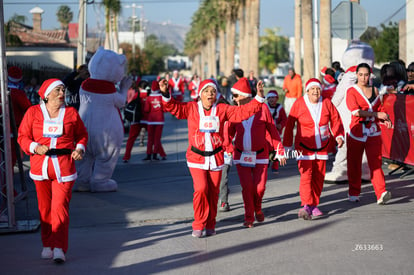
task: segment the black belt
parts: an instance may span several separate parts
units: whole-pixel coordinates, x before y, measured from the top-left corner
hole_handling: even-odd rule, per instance
[[[315,152],[318,152],[324,149],[328,146],[329,142],[329,138],[328,141],[323,147],[319,148],[321,149],[310,148],[305,145],[301,142],[299,143],[300,145],[301,146],[307,150]]]
[[[256,154],[259,154],[263,152],[264,150],[264,148],[261,149],[257,151],[256,150]],[[236,149],[237,151],[241,153],[243,153],[243,151],[237,148]]]
[[[221,146],[217,148],[212,151],[202,151],[197,148],[193,146],[191,146],[191,151],[192,151],[202,156],[211,156],[216,154],[220,152],[221,150],[222,152],[222,148]]]
[[[67,155],[72,153],[72,150],[70,149],[66,149],[62,148],[64,149],[49,149],[46,153],[46,155],[50,155],[48,156],[55,155]]]

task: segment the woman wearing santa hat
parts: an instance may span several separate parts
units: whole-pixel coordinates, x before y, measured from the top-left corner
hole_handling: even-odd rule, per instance
[[[287,116],[282,104],[278,103],[279,96],[277,91],[275,90],[270,90],[266,96],[267,100],[267,104],[274,120],[276,127],[280,137],[282,137],[282,134],[287,122]],[[278,159],[277,159],[272,162],[272,171],[274,174],[278,174],[279,163]]]
[[[200,99],[196,102],[192,101],[183,103],[178,102],[169,96],[167,80],[160,80],[160,89],[163,95],[163,106],[165,110],[170,112],[179,119],[187,119],[188,123],[188,131],[189,145],[186,156],[189,169],[193,179],[194,194],[193,197],[194,219],[192,236],[198,238],[202,237],[204,228],[206,236],[216,235],[215,231],[217,208],[221,175],[221,170],[224,165],[223,146],[223,133],[225,121],[238,122],[248,118],[261,109],[261,106],[264,101],[263,84],[260,80],[258,84],[258,95],[248,104],[241,106],[233,106],[225,104],[216,104],[220,96],[218,87],[215,80],[211,79],[206,79],[200,83],[198,90]]]
[[[164,122],[164,112],[162,106],[162,97],[159,86],[158,82],[154,80],[151,86],[151,92],[147,98],[145,104],[144,111],[147,115],[147,130],[148,134],[147,151],[147,157],[143,160],[151,160],[151,155],[153,160],[159,160],[157,153],[161,156],[162,160],[166,160],[166,154],[161,143],[161,139]]]
[[[299,189],[301,201],[303,208],[299,210],[298,217],[307,220],[324,214],[317,208],[322,190],[328,156],[328,147],[332,133],[339,147],[343,146],[344,138],[344,129],[339,114],[334,106],[329,99],[323,99],[321,96],[321,83],[317,78],[312,78],[307,81],[305,89],[307,93],[294,103],[290,112],[285,130],[283,142],[285,150],[293,147],[293,131],[296,123],[297,125],[297,131],[294,146],[296,158],[298,162],[298,168],[301,175]]]
[[[38,105],[33,106],[26,112],[19,129],[18,141],[24,152],[30,156],[30,176],[34,181],[36,189],[41,222],[41,234],[43,246],[41,257],[45,259],[53,258],[55,262],[61,263],[65,261],[65,254],[68,248],[69,206],[74,182],[77,176],[74,160],[81,160],[85,151],[88,137],[87,130],[74,107],[65,107],[65,85],[58,79],[47,79],[40,88],[39,92],[42,102]]]
[[[267,105],[263,104],[261,110],[242,122],[236,123],[231,123],[229,127],[229,137],[235,136],[234,147],[234,159],[233,161],[236,165],[241,185],[245,211],[245,219],[244,226],[248,228],[252,228],[256,217],[257,222],[263,222],[265,217],[262,211],[262,199],[264,195],[267,178],[267,171],[269,160],[269,147],[266,140],[269,140],[272,148],[277,152],[276,157],[280,160],[281,165],[285,165],[286,161],[283,146],[280,141],[280,137],[276,128],[274,121]],[[240,106],[248,104],[252,99],[252,93],[247,78],[241,78],[231,89],[234,101]]]
[[[195,101],[199,100],[198,99],[198,92],[197,94],[198,87],[200,84],[200,80],[198,75],[196,74],[194,74],[188,86],[188,88],[190,92],[190,98]]]
[[[371,72],[371,67],[366,63],[362,63],[357,66],[356,72],[357,78],[357,83],[347,90],[346,102],[348,108],[352,114],[350,126],[350,131],[347,137],[347,161],[349,188],[349,201],[358,203],[361,190],[362,158],[364,150],[367,156],[371,179],[377,199],[377,204],[385,204],[391,197],[391,193],[386,190],[384,175],[382,168],[382,163],[381,150],[382,146],[380,121],[384,122],[388,128],[392,127],[392,124],[387,113],[383,112],[382,103],[377,89],[369,84]]]

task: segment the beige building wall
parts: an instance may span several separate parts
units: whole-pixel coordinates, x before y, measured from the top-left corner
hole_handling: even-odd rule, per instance
[[[67,49],[45,48],[41,48],[42,50],[38,48],[23,47],[25,48],[7,49],[6,54],[7,62],[10,64],[15,64],[29,66],[34,70],[38,70],[46,68],[48,69],[53,69],[59,71],[72,70],[75,66],[74,59],[75,61],[75,53],[76,49]]]

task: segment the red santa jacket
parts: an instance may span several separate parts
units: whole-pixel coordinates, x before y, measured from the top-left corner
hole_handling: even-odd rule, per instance
[[[373,112],[382,111],[383,109],[380,98],[378,95],[371,104],[368,99],[364,94],[362,90],[356,85],[354,85],[347,90],[346,102],[348,108],[352,113],[349,136],[357,140],[365,142],[368,136],[381,136],[381,130],[378,119],[373,117],[366,118],[360,117],[355,116],[355,113],[361,110]]]
[[[293,130],[296,122],[297,124],[297,131],[295,139],[296,160],[313,160],[315,159],[328,160],[328,145],[331,133],[332,133],[335,138],[340,137],[344,138],[344,129],[338,112],[330,100],[320,97],[317,104],[310,103],[307,93],[294,103],[289,114],[283,140],[283,146],[290,148],[293,144]]]
[[[19,127],[25,113],[32,105],[27,96],[25,92],[19,89],[15,88],[11,88],[9,84],[10,91],[10,95],[13,112],[14,117],[17,129]]]
[[[181,99],[184,95],[185,89],[185,85],[184,78],[183,80],[180,76],[178,79],[173,79],[175,78],[171,77],[168,82],[168,86],[170,87],[170,93],[174,98],[181,97]]]
[[[284,128],[285,128],[287,121],[287,116],[282,104],[277,103],[275,107],[276,108],[273,108],[268,105],[270,111],[274,120],[276,126],[279,125],[280,125],[280,129],[277,128],[277,130],[280,136],[281,136]]]
[[[189,83],[188,88],[190,92],[190,96],[192,100],[193,99],[195,102],[198,98],[198,87],[200,83],[200,81],[198,81],[198,82],[193,80]]]
[[[337,85],[335,84],[331,84],[329,85],[324,85],[323,89],[322,90],[322,94],[321,94],[323,98],[329,98],[327,99],[331,100],[336,90]]]
[[[283,144],[282,146],[281,140],[275,125],[274,121],[267,105],[263,103],[261,110],[254,115],[240,123],[231,123],[229,130],[229,136],[235,136],[234,147],[234,163],[239,165],[242,152],[247,151],[256,152],[256,164],[268,164],[269,160],[269,147],[267,143],[270,142],[271,147],[278,152],[279,156],[284,154]]]
[[[71,107],[61,107],[58,118],[52,119],[56,122],[63,121],[63,134],[58,137],[44,137],[43,132],[44,124],[45,120],[51,120],[44,104],[42,103],[28,109],[21,123],[18,134],[18,141],[23,151],[30,156],[30,178],[41,181],[49,178],[47,171],[48,165],[52,163],[58,182],[74,181],[77,177],[75,164],[70,154],[56,156],[40,155],[33,153],[37,145],[45,145],[52,149],[68,149],[73,150],[79,148],[85,150],[88,138],[88,133],[82,121],[75,108]]]
[[[147,124],[150,125],[163,125],[164,123],[164,112],[162,106],[162,95],[159,93],[151,93],[147,98],[145,105],[144,111],[147,115]]]
[[[255,113],[260,110],[261,106],[265,99],[256,95],[256,100],[253,100],[248,104],[241,106],[233,106],[225,104],[216,104],[209,110],[204,110],[200,101],[196,102],[178,102],[171,98],[167,98],[163,97],[163,104],[164,110],[170,112],[179,119],[187,119],[188,123],[188,130],[189,146],[186,154],[188,167],[197,168],[205,170],[221,170],[224,162],[223,149],[223,134],[225,121],[234,122],[239,122],[250,117]],[[213,119],[219,123],[214,132],[204,132],[200,131],[200,120]]]

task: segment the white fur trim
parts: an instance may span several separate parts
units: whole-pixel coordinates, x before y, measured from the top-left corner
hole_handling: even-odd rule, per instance
[[[32,142],[30,145],[29,150],[31,153],[35,154],[35,148],[40,144],[36,142]]]
[[[255,98],[259,103],[264,103],[265,102],[265,98],[261,97],[258,95],[256,95]]]
[[[201,96],[201,92],[206,88],[209,86],[213,87],[214,89],[215,87],[216,93],[219,93],[217,86],[213,83],[208,83],[204,85],[199,92],[199,96]]]
[[[63,81],[57,80],[53,82],[49,85],[44,94],[44,98],[46,98],[48,94],[50,94],[51,91],[56,87],[60,85],[63,85],[64,87],[64,83],[62,82]]]
[[[313,86],[317,86],[321,89],[322,89],[321,84],[319,82],[313,81],[309,83],[306,85],[305,91],[307,91]]]
[[[252,94],[250,93],[246,93],[234,88],[231,88],[231,92],[237,94],[247,97],[252,97]]]

